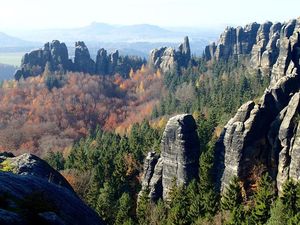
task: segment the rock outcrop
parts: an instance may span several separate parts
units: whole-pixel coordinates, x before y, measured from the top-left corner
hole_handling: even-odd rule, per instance
[[[273,76],[278,76],[278,74],[285,74],[287,68],[283,65],[284,57],[288,57],[290,51],[288,46],[292,40],[290,38],[300,26],[300,18],[296,20],[295,19],[285,23],[275,23],[267,22],[263,24],[251,23],[243,28],[241,27],[236,28],[228,27],[221,35],[217,43],[213,43],[205,48],[204,55],[206,60],[215,60],[217,61],[222,60],[226,61],[231,58],[240,59],[248,59],[251,68],[261,71],[263,75],[270,75],[272,70]],[[280,57],[282,61],[278,60]]]
[[[91,58],[90,53],[84,42],[80,41],[75,43],[75,53],[74,62],[68,57],[68,50],[65,44],[58,41],[54,41],[51,43],[46,43],[42,49],[35,50],[25,54],[21,63],[20,69],[16,71],[14,76],[16,80],[23,78],[41,75],[45,70],[46,67],[52,72],[64,73],[68,71],[88,73],[94,75],[94,74],[101,75],[113,75],[118,73],[127,78],[131,69],[135,71],[141,68],[146,61],[138,57],[120,56],[119,51],[112,52],[111,54],[107,54],[106,50],[102,48],[97,52],[96,61]],[[189,51],[187,47],[189,45],[183,45],[181,50],[183,54],[187,55]]]
[[[170,47],[164,47],[159,49],[155,49],[150,52],[149,63],[152,66],[157,69],[161,69],[164,73],[165,72],[177,70],[181,67],[187,67],[191,59],[191,53],[188,36],[184,38],[184,43],[180,44],[178,48],[178,50],[176,50]]]
[[[9,154],[9,155],[1,153],[0,156],[0,170],[1,172],[1,167],[5,167],[5,171],[9,171],[19,175],[31,175],[42,178],[52,183],[54,183],[60,186],[62,186],[72,191],[73,191],[72,187],[70,185],[62,175],[51,167],[48,163],[36,156],[31,154],[25,154],[15,157],[13,155]]]
[[[96,73],[95,72],[95,62],[91,59],[89,51],[84,42],[80,41],[79,41],[75,43],[75,50],[74,67],[75,71],[92,74]]]
[[[196,124],[194,119],[191,115],[183,114],[170,118],[164,131],[161,143],[161,154],[159,155],[153,152],[149,153],[144,162],[144,177],[142,183],[142,191],[148,191],[150,199],[154,200],[154,201],[160,198],[167,200],[174,181],[176,185],[186,185],[193,179],[198,179],[198,168],[200,151],[199,146],[199,141],[196,129]]]
[[[30,76],[38,76],[44,71],[47,61],[50,65],[52,71],[59,70],[71,70],[72,64],[68,56],[68,50],[65,44],[55,40],[51,43],[46,43],[42,49],[35,50],[29,53],[27,53],[23,56],[21,64],[21,69],[16,71],[15,77],[18,81],[21,77],[26,78]]]
[[[16,157],[10,154],[1,154],[0,159],[0,224],[7,225],[30,225],[34,224],[67,225],[82,225],[89,224],[102,225],[104,223],[93,210],[86,206],[83,202],[74,192],[65,179],[45,162],[37,157],[29,154],[26,154]]]
[[[50,183],[44,179],[35,176],[27,175],[17,175],[10,173],[0,172],[0,193],[1,199],[0,220],[0,224],[7,225],[17,224],[28,225],[36,224],[67,225],[84,225],[88,224],[101,225],[104,223],[93,210],[87,206],[72,192],[66,188]]]
[[[246,190],[251,190],[251,186],[257,181],[254,179],[259,171],[268,171],[276,182],[279,192],[282,191],[282,184],[288,179],[300,180],[300,162],[299,117],[300,109],[299,105],[300,87],[299,65],[300,55],[300,41],[299,37],[300,29],[300,20],[293,20],[282,26],[279,39],[275,38],[279,47],[276,61],[270,69],[271,73],[271,82],[261,99],[257,104],[252,101],[248,102],[241,106],[237,113],[226,125],[216,147],[216,168],[218,176],[217,180],[220,190],[223,191],[233,177],[237,176],[243,181]],[[274,35],[278,35],[280,24],[272,25],[269,24],[259,28],[258,42],[253,48],[259,56],[265,48],[268,54],[273,54],[270,45],[260,40],[267,40],[266,35],[270,33],[269,39],[274,45]]]

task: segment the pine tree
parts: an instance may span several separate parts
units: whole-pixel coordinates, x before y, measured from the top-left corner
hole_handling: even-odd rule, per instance
[[[95,209],[97,205],[97,202],[100,190],[100,182],[99,177],[97,173],[98,170],[96,168],[93,172],[90,182],[88,191],[85,197],[86,201],[87,201],[88,205]]]
[[[300,213],[297,213],[296,215],[288,220],[288,225],[299,225],[300,223]]]
[[[101,217],[102,219],[108,223],[112,223],[114,216],[115,209],[115,205],[114,196],[113,197],[114,192],[112,186],[107,182],[105,182],[103,188],[100,189],[98,200],[97,199],[96,211]]]
[[[214,186],[212,175],[212,172],[214,160],[214,146],[215,140],[211,140],[207,145],[200,157],[199,178],[199,191],[201,195],[201,202],[204,212],[205,216],[208,218],[212,217],[216,212],[218,209],[218,196],[215,191]]]
[[[281,197],[280,198],[284,206],[287,210],[292,216],[296,214],[297,212],[297,185],[291,180],[287,180],[283,186],[283,193]]]
[[[280,199],[277,199],[277,200],[274,205],[271,209],[270,217],[266,225],[284,225],[288,224],[289,216],[287,212],[286,213],[286,208]]]
[[[189,221],[188,215],[189,205],[189,200],[187,196],[186,189],[184,186],[181,186],[177,188],[177,190],[172,193],[170,207],[168,217],[168,224],[173,225],[181,225],[190,224]]]
[[[266,223],[270,216],[270,211],[272,203],[274,199],[275,193],[273,183],[271,179],[268,174],[269,173],[267,173],[262,176],[258,186],[258,189],[256,193],[254,198],[255,204],[255,206],[252,212],[251,218],[255,224],[262,224]]]
[[[156,204],[152,203],[149,208],[149,217],[145,218],[146,222],[140,225],[142,225],[146,224],[161,225],[166,225],[167,223],[167,209],[165,203],[160,199],[159,199]]]
[[[187,192],[190,204],[189,208],[188,215],[190,222],[192,222],[196,220],[198,218],[204,215],[204,210],[202,201],[201,196],[199,192],[198,183],[194,180],[188,185],[187,190]]]
[[[226,224],[229,225],[238,225],[243,224],[245,217],[245,215],[244,210],[242,205],[236,207],[234,207],[231,212],[229,220]]]
[[[128,224],[131,220],[130,216],[130,212],[132,208],[132,203],[130,197],[128,193],[123,193],[121,197],[118,202],[118,210],[116,218],[115,225],[122,225],[127,223]]]
[[[148,195],[149,191],[147,190],[143,190],[145,191],[142,191],[141,195],[140,195],[137,207],[136,214],[137,217],[140,225],[145,224],[147,217],[146,219],[147,215],[148,217],[147,212],[150,206],[150,203]]]
[[[198,194],[192,199],[190,199],[190,205],[188,213],[189,220],[192,222],[196,221],[198,218],[203,217],[205,212],[201,196],[202,195]]]
[[[232,211],[234,209],[239,207],[243,201],[241,192],[241,188],[239,184],[238,178],[235,176],[231,181],[229,185],[229,187],[227,187],[225,192],[221,199],[221,208],[224,210],[228,210]]]

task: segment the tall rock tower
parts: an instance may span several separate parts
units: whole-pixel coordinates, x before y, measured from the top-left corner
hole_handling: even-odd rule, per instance
[[[154,201],[160,198],[167,200],[174,181],[175,180],[177,186],[182,185],[186,185],[193,179],[198,179],[198,169],[200,152],[199,145],[199,139],[196,130],[196,124],[194,119],[191,115],[183,114],[170,118],[164,131],[161,143],[161,154],[160,156],[154,153],[149,153],[144,163],[144,178],[142,184],[142,191],[149,190],[149,197]]]

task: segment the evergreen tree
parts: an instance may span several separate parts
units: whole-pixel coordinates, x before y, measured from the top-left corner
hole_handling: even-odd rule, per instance
[[[297,212],[297,185],[291,180],[287,180],[283,186],[283,192],[281,197],[280,198],[284,206],[291,215],[295,215]]]
[[[273,182],[272,181],[268,174],[269,173],[267,173],[262,176],[258,185],[258,189],[254,197],[255,204],[251,217],[254,223],[257,224],[265,224],[269,218],[270,216],[270,212],[271,206],[273,202],[275,194]]]
[[[55,169],[58,170],[63,170],[65,166],[65,160],[62,153],[60,152],[49,152],[46,157],[45,160],[46,161]]]
[[[114,216],[115,209],[115,205],[114,196],[113,197],[114,192],[112,187],[109,183],[105,182],[103,188],[100,189],[99,196],[97,201],[96,210],[103,220],[111,224],[113,220]]]
[[[199,194],[199,190],[198,183],[194,180],[188,185],[187,190],[187,192],[190,204],[189,208],[188,215],[190,222],[192,222],[196,220],[198,218],[204,215],[204,209],[200,193]]]
[[[97,205],[98,198],[100,190],[100,180],[102,179],[99,179],[98,169],[96,168],[93,172],[90,182],[89,186],[88,191],[85,197],[86,201],[88,204],[90,206],[95,209]]]
[[[132,208],[132,202],[128,193],[123,193],[121,197],[118,202],[118,211],[116,217],[115,225],[122,225],[128,223],[126,224],[130,224],[132,222],[130,216],[130,215]]]
[[[277,199],[277,200],[274,205],[271,209],[270,217],[266,225],[286,225],[288,224],[289,216],[286,210],[286,208],[280,199]]]
[[[243,224],[245,219],[245,215],[244,210],[242,205],[240,205],[238,206],[233,208],[231,212],[229,220],[226,224],[229,225],[239,225]]]
[[[229,210],[231,211],[239,207],[242,203],[243,199],[242,200],[241,188],[237,177],[235,176],[231,181],[229,185],[229,187],[227,187],[225,192],[221,199],[221,208],[224,210]]]
[[[288,225],[299,225],[300,223],[300,213],[297,213],[295,216],[291,217],[288,221]]]
[[[147,219],[146,217],[148,216],[147,213],[150,206],[150,201],[148,196],[149,192],[148,190],[143,190],[145,191],[142,191],[141,195],[140,195],[137,207],[136,213],[137,219],[138,217],[139,224],[146,224]]]
[[[209,218],[210,218],[217,212],[218,208],[218,196],[214,188],[215,188],[213,180],[212,174],[214,159],[214,146],[215,140],[212,140],[207,144],[200,157],[199,168],[199,190],[201,197],[201,204],[203,208],[205,216]]]
[[[157,203],[152,212],[151,218],[151,224],[163,225],[167,224],[167,210],[164,203],[160,198]]]
[[[169,211],[167,224],[172,225],[182,225],[189,224],[188,212],[189,208],[189,200],[187,194],[186,189],[184,186],[180,186],[175,189],[170,196],[171,197],[170,201],[170,207]]]

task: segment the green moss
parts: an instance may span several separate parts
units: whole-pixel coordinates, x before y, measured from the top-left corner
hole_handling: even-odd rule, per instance
[[[11,165],[9,160],[6,160],[1,163],[0,164],[0,171],[5,172],[13,172],[13,168],[12,165]]]

